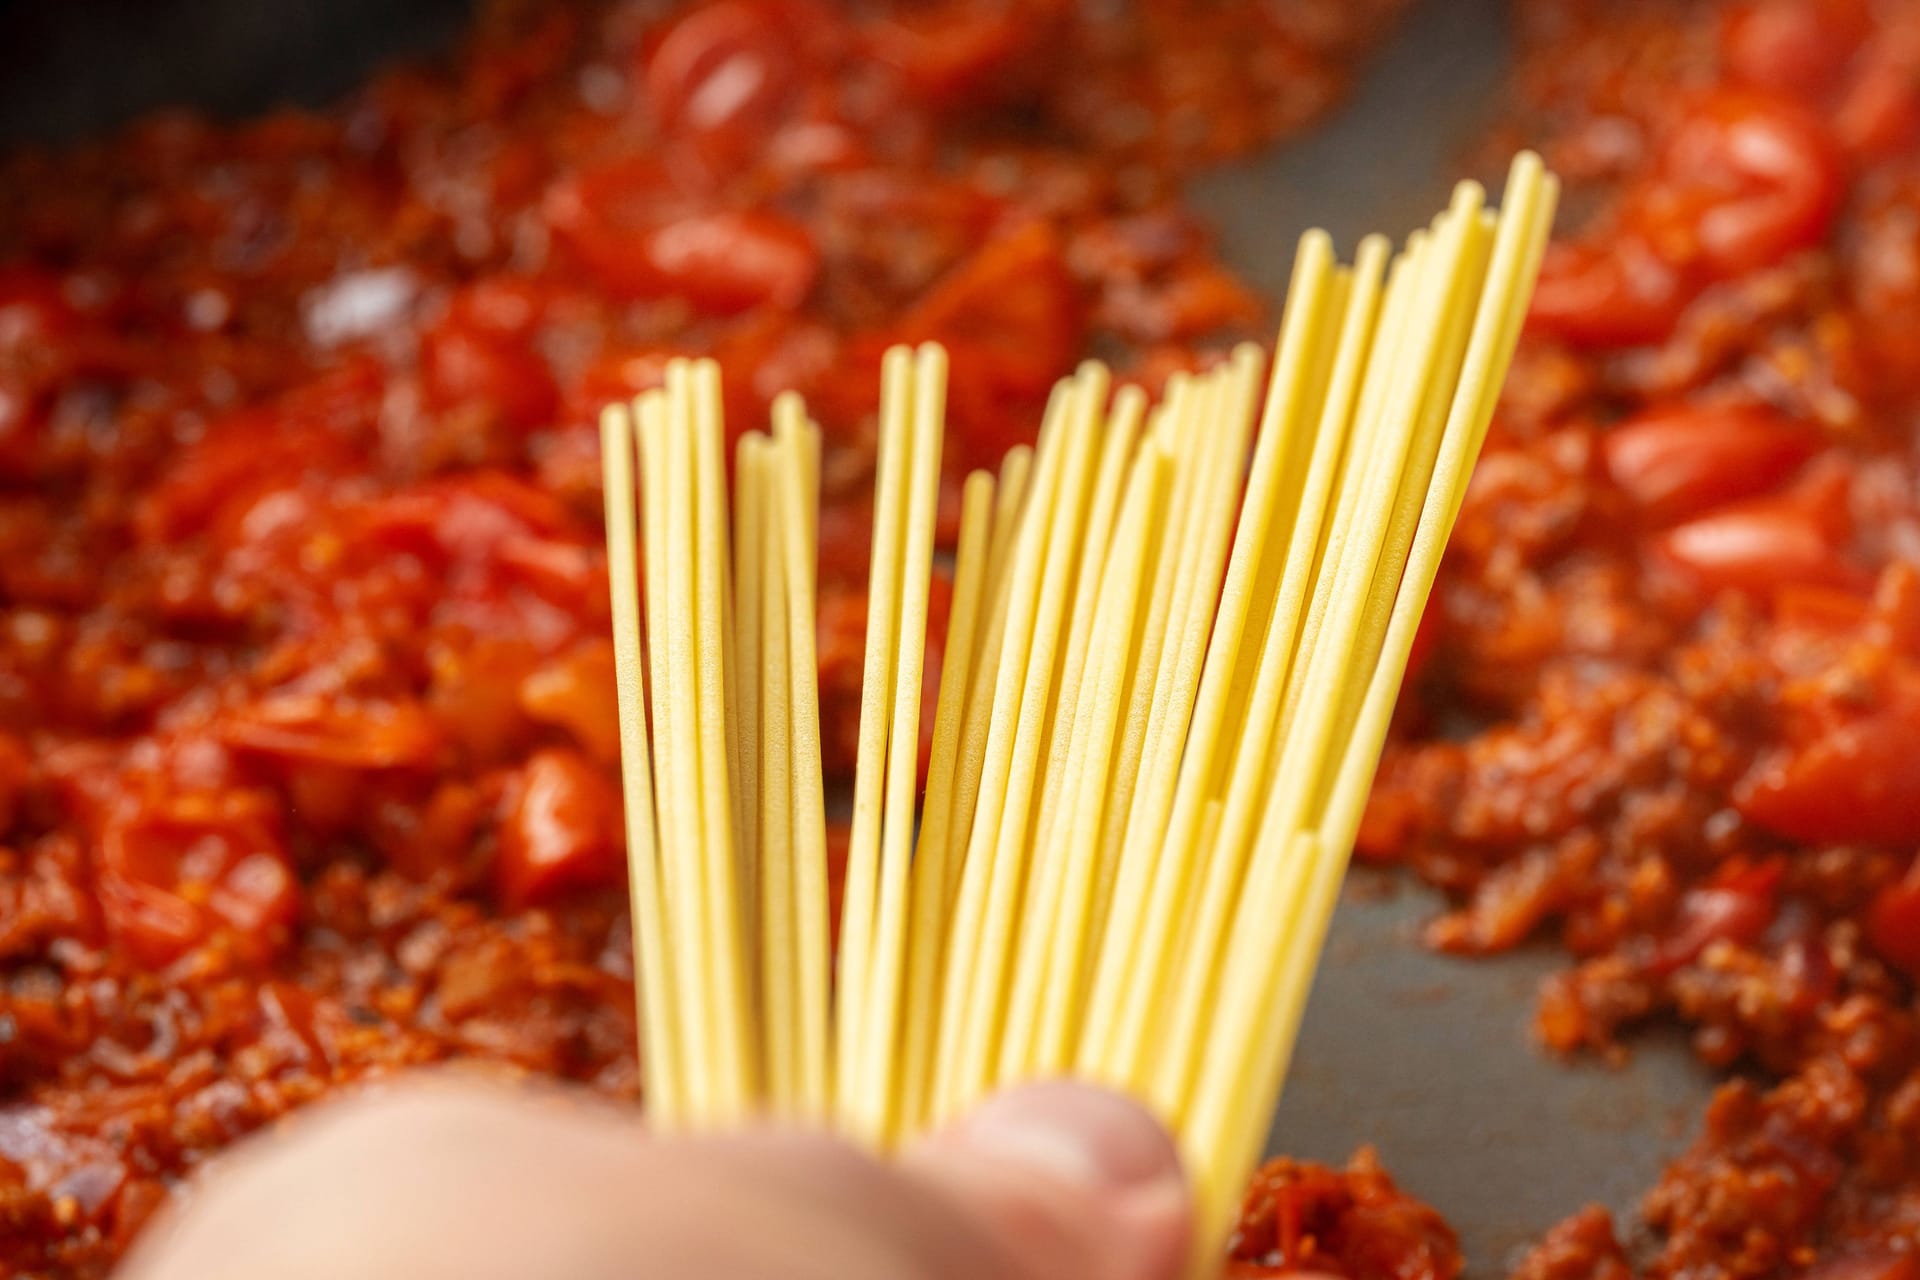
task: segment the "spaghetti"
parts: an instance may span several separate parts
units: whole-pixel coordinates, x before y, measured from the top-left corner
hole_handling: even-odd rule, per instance
[[[1203,1213],[1202,1249],[1217,1250],[1258,1154],[1422,609],[1513,350],[1552,218],[1557,182],[1528,154],[1516,161],[1498,215],[1472,182],[1396,256],[1375,236],[1343,267],[1322,232],[1303,237],[1263,400],[1261,352],[1244,346],[1211,372],[1173,377],[1158,406],[1090,362],[1056,388],[1037,445],[967,479],[926,791],[915,828],[919,719],[947,371],[941,348],[895,349],[885,358],[860,736],[844,901],[830,965],[812,602],[817,437],[796,397],[775,404],[773,431],[739,441],[731,515],[723,481],[716,365],[675,363],[663,388],[605,413],[603,435],[643,1049],[653,1115],[668,1126],[730,1125],[755,1112],[823,1123],[885,1150],[1005,1084],[1067,1071],[1110,1083],[1149,1102],[1179,1135]]]

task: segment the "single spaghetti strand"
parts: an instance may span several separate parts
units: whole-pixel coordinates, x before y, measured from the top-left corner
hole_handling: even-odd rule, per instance
[[[778,489],[777,522],[769,522],[782,560],[785,594],[791,773],[796,955],[793,967],[798,988],[799,1115],[823,1123],[832,1113],[834,1088],[831,1060],[831,949],[816,651],[815,558],[818,543],[817,468],[819,437],[797,396],[782,396],[774,404],[775,452],[767,467]]]
[[[911,461],[912,349],[896,345],[883,358],[878,461],[864,659],[852,812],[843,895],[836,986],[835,1051],[841,1088],[837,1100],[841,1125],[858,1124],[857,1108],[872,1086],[862,1077],[861,1034],[871,985],[870,967],[877,902],[893,672],[899,643],[901,566],[908,514],[908,475]]]
[[[703,359],[687,368],[683,381],[686,411],[694,433],[695,545],[697,686],[700,769],[706,926],[711,953],[716,1026],[714,1071],[722,1119],[732,1124],[747,1117],[756,1091],[753,1076],[755,1029],[748,1021],[747,952],[739,886],[739,869],[733,838],[738,815],[728,788],[736,771],[727,742],[725,649],[723,627],[726,592],[727,526],[718,365]]]
[[[1084,534],[1068,547],[1071,562],[1066,568],[1070,589],[1066,640],[1053,678],[1047,736],[1042,747],[1040,774],[1043,779],[1038,802],[1037,841],[1042,848],[1051,827],[1067,750],[1099,585],[1098,566],[1088,566],[1088,551],[1105,548],[1132,447],[1131,436],[1137,432],[1137,421],[1122,420],[1117,404],[1114,417],[1102,431],[1111,377],[1105,366],[1089,360],[1077,371],[1084,388],[1079,402],[1081,427],[1101,438]]]
[[[648,744],[642,650],[634,455],[634,424],[626,405],[609,405],[600,416],[612,634],[615,662],[630,895],[642,1083],[650,1119],[666,1128],[677,1123],[684,1070],[673,998],[674,984],[669,968],[658,870],[651,762]]]
[[[756,638],[756,665],[742,684],[757,686],[756,705],[762,716],[762,729],[754,743],[757,823],[763,871],[757,907],[760,938],[759,1005],[763,1026],[764,1088],[771,1113],[780,1118],[799,1118],[802,1093],[797,948],[797,910],[794,884],[792,750],[790,739],[793,711],[789,688],[785,565],[779,550],[782,494],[771,472],[779,452],[769,437],[753,432],[742,437],[736,473],[738,509],[754,511],[742,535],[752,539],[758,572],[753,578],[754,593],[739,613],[743,640],[751,627]]]
[[[739,842],[739,895],[747,942],[747,1002],[756,1017],[764,1017],[764,991],[760,986],[766,966],[760,897],[767,873],[760,863],[760,578],[764,572],[764,539],[762,535],[766,498],[756,479],[750,482],[746,454],[767,442],[758,432],[748,432],[733,449],[733,588],[728,617],[734,647],[728,656],[731,701],[727,727],[733,740],[733,799],[739,808],[735,839]],[[769,1089],[773,1049],[762,1039],[759,1078]]]
[[[932,1056],[936,1037],[940,972],[956,874],[950,866],[956,766],[960,755],[962,719],[972,679],[996,490],[995,476],[977,470],[969,475],[963,487],[954,587],[943,654],[924,812],[912,871],[913,919],[909,944],[901,1126],[910,1133],[925,1125],[932,1082]]]
[[[689,1070],[689,1122],[706,1128],[725,1118],[727,1110],[726,1065],[722,1060],[717,1025],[726,995],[716,983],[710,917],[705,904],[708,843],[700,777],[696,612],[695,484],[687,373],[684,362],[669,364],[664,419],[661,428],[664,446],[666,600],[663,609],[668,663],[667,726],[672,772],[663,794],[672,795],[677,822],[669,859],[678,866],[668,879],[676,894],[669,909],[679,958],[688,975],[688,998],[684,1003],[689,1065],[700,1064],[705,1069]]]
[[[969,837],[975,821],[983,765],[988,747],[999,665],[1006,640],[1012,589],[1012,566],[1021,535],[1023,510],[1035,455],[1029,446],[1018,446],[1007,455],[997,489],[983,592],[986,614],[977,631],[976,651],[963,714],[948,839],[946,900],[958,901]],[[1064,400],[1057,388],[1046,413],[1050,421],[1064,410]]]
[[[913,847],[928,602],[940,482],[941,441],[944,434],[947,363],[943,348],[925,343],[914,355],[907,521],[901,575],[898,655],[895,664],[878,903],[863,1054],[865,1092],[858,1100],[858,1135],[882,1147],[892,1141],[897,1131],[899,1106],[900,996],[905,983],[910,866]]]

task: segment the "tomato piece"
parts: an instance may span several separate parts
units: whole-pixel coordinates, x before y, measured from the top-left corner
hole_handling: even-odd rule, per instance
[[[165,965],[220,931],[230,931],[259,955],[270,954],[280,943],[298,908],[298,894],[269,800],[256,792],[170,795],[156,800],[122,799],[101,830],[96,885],[110,936],[143,963]]]
[[[692,144],[710,165],[728,170],[744,167],[784,119],[803,79],[794,37],[773,5],[726,0],[693,7],[669,26],[644,61],[644,92],[667,138]]]
[[[1546,252],[1530,306],[1527,324],[1533,331],[1579,347],[1602,348],[1635,345],[1659,340],[1671,332],[1692,293],[1678,272],[1643,239],[1631,234],[1614,237],[1609,244],[1581,242],[1552,244]]]
[[[888,11],[862,29],[863,40],[873,57],[898,69],[917,100],[942,107],[976,99],[981,92],[997,85],[1011,63],[1033,45],[1040,27],[1027,5],[948,3],[922,7],[905,6]]]
[[[483,566],[492,562],[504,544],[517,539],[555,539],[570,531],[574,522],[564,506],[552,495],[507,472],[471,472],[456,479],[417,485],[370,504],[360,513],[360,532],[378,545],[457,565]]]
[[[518,685],[539,661],[533,645],[518,637],[477,636],[467,641],[436,644],[427,651],[433,681],[425,701],[444,737],[469,763],[483,765],[502,763],[524,745],[530,726],[521,711],[517,695]]]
[[[488,333],[447,319],[424,335],[420,357],[429,404],[442,409],[471,404],[483,405],[507,423],[524,429],[543,425],[551,419],[558,400],[558,389],[545,361],[522,341]]]
[[[1713,943],[1722,940],[1744,945],[1758,941],[1775,918],[1785,865],[1776,858],[1752,865],[1738,864],[1722,871],[1711,883],[1690,888],[1682,896],[1676,917],[1658,945],[1651,967],[1655,973],[1669,973],[1693,961]]]
[[[1613,481],[1628,495],[1648,523],[1661,526],[1775,488],[1819,450],[1820,434],[1808,427],[1764,408],[1676,406],[1648,410],[1613,428],[1603,440],[1604,459]]]
[[[1752,86],[1789,93],[1816,102],[1834,87],[1872,28],[1872,16],[1863,0],[1749,0],[1728,9],[1722,16],[1721,54],[1732,76]]]
[[[819,270],[819,252],[805,226],[770,212],[693,208],[653,163],[624,162],[582,175],[549,194],[547,220],[585,266],[611,291],[632,298],[679,296],[709,314],[730,315],[761,305],[791,310],[804,301]]]
[[[1846,533],[1843,493],[1829,492],[1826,486],[1807,486],[1803,492],[1792,492],[1736,503],[1671,528],[1653,542],[1654,558],[1683,571],[1705,590],[1737,590],[1765,597],[1787,586],[1863,587],[1863,576],[1842,554]]]
[[[1920,701],[1910,701],[1843,721],[1802,742],[1773,751],[1760,761],[1734,792],[1735,805],[1746,818],[1782,836],[1809,843],[1857,842],[1900,845],[1920,841]]]
[[[1920,983],[1920,857],[1917,857],[1902,880],[1886,886],[1875,895],[1865,917],[1867,937],[1881,957],[1916,981]]]
[[[377,701],[280,693],[224,714],[214,728],[224,745],[298,765],[309,762],[360,770],[425,768],[437,761],[442,745],[442,735],[432,716],[417,702],[395,700]]]
[[[32,761],[25,747],[15,735],[0,731],[0,839],[9,832],[18,816],[32,776]]]
[[[1868,161],[1895,159],[1909,154],[1920,141],[1920,28],[1898,25],[1883,29],[1868,45],[1851,84],[1847,87],[1833,113],[1834,134],[1852,156]]]
[[[496,881],[504,902],[513,910],[547,902],[567,891],[617,885],[624,867],[619,796],[611,780],[576,751],[551,749],[536,753],[525,766],[517,790],[501,823]]]
[[[647,238],[644,248],[648,264],[666,289],[682,294],[699,307],[718,314],[730,314],[761,305],[790,310],[803,302],[818,272],[819,256],[809,232],[800,224],[768,213],[719,212],[682,218],[659,228]]]
[[[1632,218],[1671,263],[1686,263],[1696,255],[1713,277],[1725,278],[1762,268],[1824,239],[1839,208],[1843,189],[1842,169],[1836,145],[1821,121],[1804,107],[1775,95],[1749,91],[1724,90],[1695,103],[1663,146],[1654,182],[1640,193]]]
[[[996,465],[1007,448],[1031,438],[1035,423],[1021,411],[1043,400],[1057,378],[1069,371],[1084,338],[1084,304],[1067,269],[1057,233],[1046,223],[1031,222],[991,241],[942,280],[907,314],[896,337],[901,341],[936,341],[946,346],[952,359],[949,414],[966,449],[964,460]]]
[[[571,735],[598,763],[611,766],[619,760],[620,744],[613,647],[609,639],[589,639],[531,671],[520,683],[518,693],[519,707],[529,719],[558,727]]]

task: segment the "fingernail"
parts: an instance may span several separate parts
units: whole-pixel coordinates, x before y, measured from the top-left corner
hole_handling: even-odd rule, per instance
[[[1176,1146],[1158,1122],[1142,1107],[1117,1093],[1085,1084],[1052,1083],[1023,1087],[993,1099],[961,1121],[949,1137],[981,1156],[1016,1164],[1096,1191],[1184,1203],[1186,1190]]]

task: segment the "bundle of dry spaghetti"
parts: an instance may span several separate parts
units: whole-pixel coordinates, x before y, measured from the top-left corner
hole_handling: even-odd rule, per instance
[[[1302,238],[1264,397],[1261,352],[1243,347],[1210,373],[1172,378],[1157,405],[1089,363],[1055,389],[1036,445],[967,478],[924,796],[918,794],[919,724],[947,368],[939,348],[894,349],[884,362],[862,710],[842,916],[831,928],[813,639],[819,433],[795,396],[776,401],[771,431],[739,439],[729,500],[717,369],[709,362],[674,364],[663,387],[604,415],[606,493],[644,1077],[649,1112],[661,1126],[719,1127],[761,1116],[825,1124],[884,1149],[1008,1083],[1067,1074],[1107,1082],[1148,1102],[1180,1138],[1202,1207],[1205,1241],[1217,1248],[1262,1145],[1417,625],[1514,348],[1551,219],[1557,183],[1531,155],[1517,159],[1498,215],[1473,183],[1398,253],[1374,236],[1342,267],[1321,232]]]

